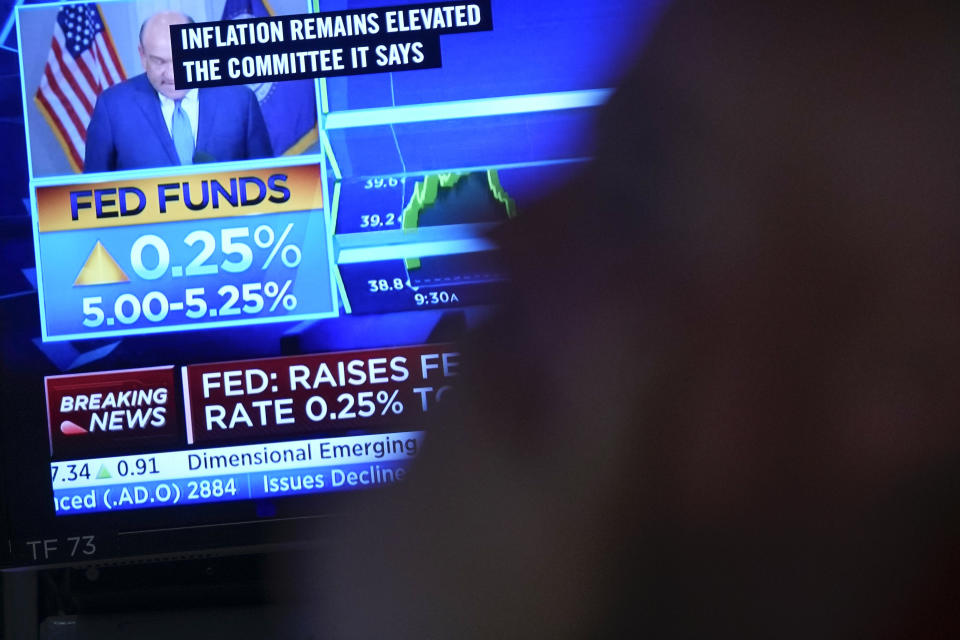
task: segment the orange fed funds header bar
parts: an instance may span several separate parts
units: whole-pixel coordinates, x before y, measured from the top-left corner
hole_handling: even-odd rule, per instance
[[[38,224],[40,232],[113,227],[322,209],[321,169],[316,164],[291,167],[229,171],[183,176],[169,176],[112,181],[92,184],[40,187],[36,189]]]

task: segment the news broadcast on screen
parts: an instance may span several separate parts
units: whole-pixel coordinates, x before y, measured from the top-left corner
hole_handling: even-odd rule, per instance
[[[2,421],[2,567],[52,565],[301,541],[309,528],[292,525],[330,517],[362,491],[389,492],[416,472],[416,459],[430,444],[431,415],[457,399],[458,377],[469,366],[457,343],[505,303],[510,278],[496,243],[532,204],[577,173],[591,156],[593,122],[662,4],[557,0],[400,3],[395,0],[113,0],[101,2],[15,2],[0,19],[5,157],[0,198],[0,309],[4,406]],[[583,226],[606,224],[593,210],[582,211]],[[569,291],[571,305],[589,292]]]

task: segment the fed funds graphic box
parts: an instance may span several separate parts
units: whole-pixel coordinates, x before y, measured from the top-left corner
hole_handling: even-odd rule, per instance
[[[76,185],[36,187],[35,198],[35,229],[43,340],[70,340],[319,318],[336,315],[337,309],[330,259],[330,238],[323,209],[320,168],[314,164],[270,169],[241,170],[179,176],[140,178]]]

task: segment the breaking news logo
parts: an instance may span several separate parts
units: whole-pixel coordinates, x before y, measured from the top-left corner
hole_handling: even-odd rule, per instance
[[[131,447],[142,448],[148,441],[153,445],[166,441],[176,441],[180,423],[177,409],[174,366],[159,367],[72,375],[48,376],[45,380],[51,455],[57,457],[121,451]]]

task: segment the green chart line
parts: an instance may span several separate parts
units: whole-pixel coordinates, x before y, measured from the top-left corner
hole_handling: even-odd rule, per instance
[[[502,186],[499,177],[498,171],[490,168],[487,172],[488,184],[492,194],[496,200],[504,205],[509,219],[515,218],[517,213],[514,199],[508,195],[506,191]]]
[[[410,201],[403,210],[402,219],[402,228],[404,232],[415,232],[419,227],[419,219],[421,214],[436,202],[441,189],[451,189],[464,177],[471,174],[467,172],[459,173],[444,173],[425,176],[423,180],[416,182]],[[492,196],[504,206],[508,219],[516,217],[516,204],[503,187],[497,169],[490,169],[486,172],[488,185]],[[421,258],[405,258],[405,265],[408,270],[421,268]]]

